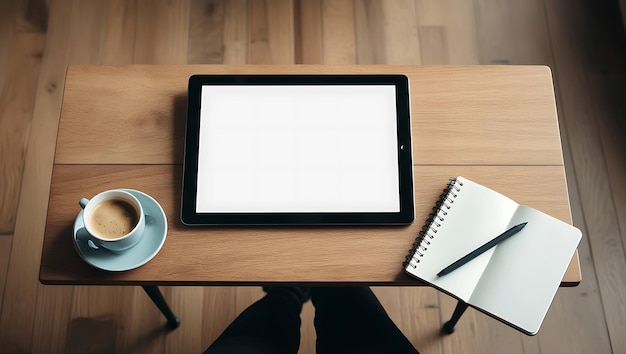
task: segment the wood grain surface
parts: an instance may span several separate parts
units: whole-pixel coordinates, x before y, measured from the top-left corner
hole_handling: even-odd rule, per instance
[[[39,74],[39,67],[41,62],[45,38],[40,32],[20,34],[14,38],[12,56],[9,63],[9,70],[4,87],[0,94],[0,147],[0,175],[4,181],[0,186],[0,235],[12,234],[14,227],[21,183],[34,103],[34,94]]]
[[[130,66],[73,66],[68,69],[55,162],[59,164],[102,163],[182,163],[186,111],[187,79],[192,74],[317,73],[395,73],[406,74],[410,81],[413,146],[414,163],[419,164],[519,165],[563,165],[558,124],[550,71],[547,67],[511,66],[471,66],[465,67],[443,66],[306,66],[150,66],[134,65]]]
[[[401,264],[448,177],[475,172],[476,181],[571,223],[550,72],[546,67],[520,67],[300,66],[73,66],[68,69],[61,115],[44,242],[40,279],[44,283],[96,284],[156,282],[176,284],[221,284],[285,282],[396,284],[411,283],[402,273]],[[418,221],[407,227],[348,228],[192,228],[183,226],[179,221],[181,172],[187,77],[195,73],[405,73],[411,82],[411,109],[414,150],[416,215]],[[168,240],[156,259],[139,269],[121,274],[96,273],[83,264],[66,236],[77,212],[76,201],[110,188],[141,189],[162,203],[169,221]],[[577,254],[563,284],[580,282]],[[94,80],[100,82],[97,86],[85,84]]]
[[[401,265],[422,225],[450,176],[455,176],[461,173],[468,178],[487,185],[527,205],[540,209],[565,221],[570,221],[566,189],[562,184],[563,168],[559,166],[415,166],[415,204],[417,221],[410,226],[394,227],[323,227],[289,228],[264,227],[260,228],[188,227],[181,224],[178,217],[180,208],[181,165],[55,165],[46,228],[40,276],[42,282],[52,284],[142,284],[142,282],[181,285],[218,284],[259,284],[264,282],[317,283],[413,284],[417,283],[404,275]],[[100,191],[115,188],[139,189],[154,197],[163,207],[168,219],[168,233],[166,242],[156,258],[136,270],[120,273],[98,271],[85,264],[74,250],[69,234],[78,211],[77,201],[84,197],[88,198]],[[577,283],[580,279],[577,259],[574,259],[563,283]]]

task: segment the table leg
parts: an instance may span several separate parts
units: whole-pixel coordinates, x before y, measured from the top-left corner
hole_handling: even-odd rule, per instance
[[[176,329],[180,324],[179,318],[174,315],[167,303],[162,294],[157,286],[142,286],[145,291],[159,309],[167,319],[167,327],[171,330]]]
[[[443,332],[447,334],[451,334],[455,331],[455,327],[458,321],[467,308],[468,304],[462,301],[458,301],[452,316],[450,320],[443,325],[442,330]]]

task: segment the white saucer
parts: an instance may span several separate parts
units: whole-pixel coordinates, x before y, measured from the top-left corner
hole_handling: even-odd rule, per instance
[[[145,193],[136,190],[124,189],[137,197],[147,215],[146,222],[146,227],[143,236],[137,245],[125,252],[120,254],[114,253],[102,248],[98,249],[94,249],[89,246],[86,241],[77,239],[77,234],[81,232],[87,232],[84,227],[82,215],[84,215],[82,209],[76,218],[73,229],[73,236],[75,249],[84,261],[96,268],[111,271],[127,271],[141,266],[148,262],[159,252],[165,241],[167,233],[167,221],[166,216],[162,208],[157,201]]]

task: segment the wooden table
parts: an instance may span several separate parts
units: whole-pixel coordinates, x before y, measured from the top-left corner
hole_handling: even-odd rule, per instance
[[[538,209],[571,224],[571,218],[550,68],[537,66],[254,66],[188,65],[159,66],[131,65],[127,66],[73,66],[68,68],[53,170],[40,273],[40,281],[46,284],[156,285],[245,285],[278,283],[307,284],[424,285],[403,273],[402,264],[423,223],[449,177],[462,175],[507,195],[518,202]],[[410,80],[416,223],[402,227],[230,227],[185,227],[179,219],[188,76],[211,73],[257,74],[398,73],[407,75]],[[168,235],[163,248],[153,260],[134,270],[116,273],[95,269],[83,262],[72,246],[72,223],[79,211],[78,200],[111,188],[127,188],[140,190],[154,197],[163,207],[168,218]],[[577,285],[581,279],[578,257],[575,253],[561,285]]]

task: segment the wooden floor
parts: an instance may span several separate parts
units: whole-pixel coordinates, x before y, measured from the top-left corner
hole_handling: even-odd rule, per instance
[[[415,346],[424,353],[626,353],[626,110],[625,39],[617,2],[585,0],[244,0],[0,0],[0,353],[185,353],[202,352],[242,310],[263,294],[258,287],[166,287],[162,289],[174,311],[182,318],[182,326],[171,333],[163,329],[164,319],[139,287],[60,287],[39,285],[38,271],[53,154],[66,67],[70,64],[187,63],[272,64],[538,64],[549,65],[553,71],[574,224],[584,231],[579,250],[584,280],[579,287],[560,289],[538,336],[525,336],[470,308],[461,320],[455,334],[443,337],[438,328],[452,313],[455,301],[428,288],[374,288],[390,315]],[[303,312],[301,353],[314,353],[313,307],[308,303]]]

